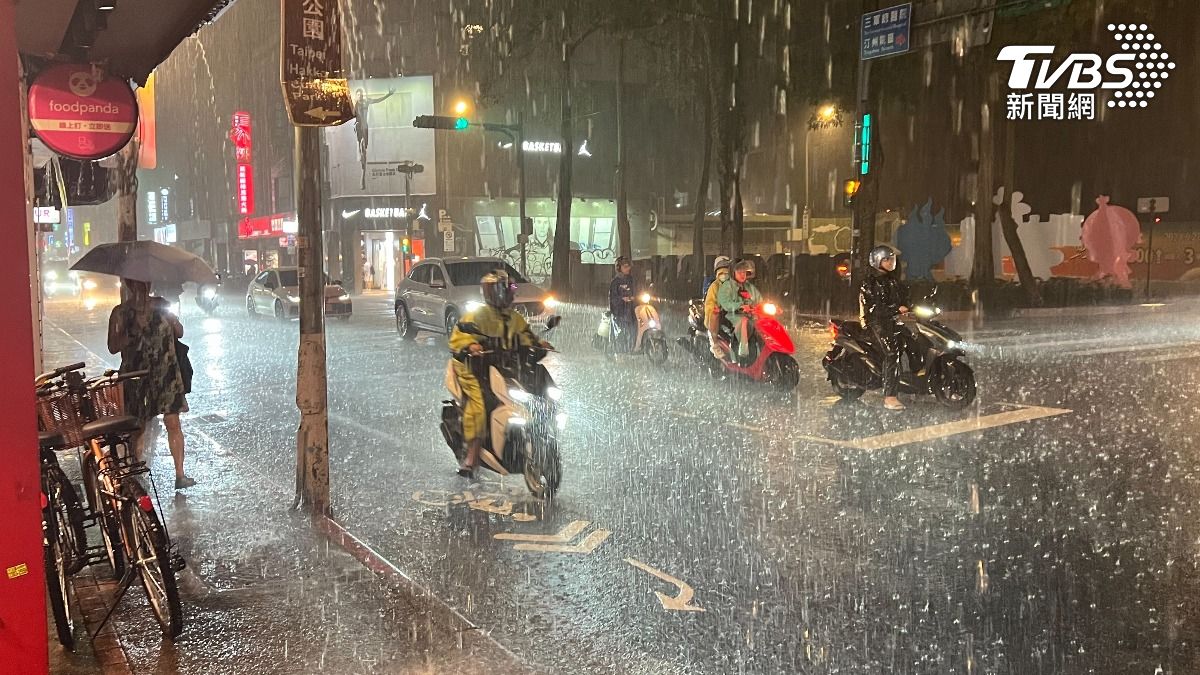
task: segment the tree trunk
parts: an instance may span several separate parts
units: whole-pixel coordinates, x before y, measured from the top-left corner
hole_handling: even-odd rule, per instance
[[[696,277],[695,281],[699,283],[705,276],[704,227],[706,219],[707,195],[710,178],[714,141],[713,117],[713,103],[707,82],[701,82],[699,88],[704,109],[703,131],[704,139],[703,159],[697,189],[693,219],[693,252]]]
[[[561,66],[561,136],[563,151],[560,156],[560,164],[557,197],[557,213],[553,243],[553,254],[551,287],[559,298],[566,298],[570,291],[570,245],[571,229],[573,154],[573,129],[571,91],[571,53],[568,49]]]
[[[744,213],[741,189],[741,177],[745,160],[739,148],[737,155],[734,160],[735,164],[732,189],[732,203],[730,208],[732,216],[731,248],[734,257],[741,257],[744,253]]]
[[[118,200],[118,213],[117,227],[118,241],[136,241],[138,237],[137,224],[137,207],[138,185],[137,171],[138,165],[138,143],[134,138],[116,155],[116,166],[111,175],[116,183],[115,190]]]
[[[1015,158],[1015,129],[1011,122],[1005,123],[999,121],[999,114],[994,122],[1002,132],[1005,148],[1004,166],[1005,186],[1004,198],[999,211],[1002,232],[1011,253],[1021,286],[1024,291],[1031,306],[1040,306],[1042,302],[1038,281],[1034,276],[1018,232],[1018,224],[1013,217],[1010,206],[1015,172],[1014,162]]]
[[[624,88],[626,41],[623,37],[619,44],[619,54],[616,84],[617,156],[616,178],[617,188],[616,200],[619,247],[619,255],[632,259],[631,228],[628,214],[626,157],[625,150],[623,92]]]
[[[994,206],[992,200],[996,190],[994,172],[995,162],[994,133],[990,110],[992,103],[991,91],[994,83],[990,77],[986,83],[981,79],[986,77],[981,54],[973,53],[970,57],[973,61],[968,87],[972,95],[967,105],[975,114],[975,118],[979,123],[977,170],[974,213],[975,225],[974,255],[971,276],[971,287],[978,288],[994,285],[995,277],[993,243],[992,239]]]

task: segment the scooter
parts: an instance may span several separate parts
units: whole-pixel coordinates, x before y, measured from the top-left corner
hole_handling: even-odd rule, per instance
[[[537,498],[551,499],[561,484],[562,471],[558,442],[559,434],[565,429],[567,417],[558,407],[563,394],[541,362],[548,350],[536,347],[502,350],[497,339],[483,335],[475,324],[459,322],[458,329],[481,338],[485,350],[477,355],[456,355],[454,359],[465,359],[481,385],[488,423],[480,456],[481,465],[500,475],[522,474],[528,489]],[[440,428],[446,442],[460,463],[466,458],[466,444],[463,426],[463,410],[467,400],[457,376],[452,359],[446,366],[445,384],[452,398],[443,402]],[[547,323],[546,335],[561,322],[561,316],[553,316]]]
[[[973,369],[962,360],[965,356],[962,337],[937,319],[942,310],[930,304],[914,305],[904,319],[912,333],[913,349],[903,357],[898,389],[903,393],[935,396],[939,402],[953,409],[966,408],[976,398],[976,383]],[[831,320],[832,345],[822,362],[834,391],[844,400],[856,400],[867,390],[882,388],[882,353],[871,332],[853,321]],[[903,367],[904,360],[908,362],[908,368]]]
[[[639,303],[634,311],[637,327],[637,333],[634,339],[633,353],[644,353],[649,361],[655,365],[663,365],[669,357],[669,349],[659,313],[651,302],[655,299],[648,293],[642,293],[639,297]],[[611,354],[616,352],[615,341],[621,330],[613,320],[611,312],[606,310],[602,316],[596,331],[592,337],[592,345],[594,349]]]
[[[195,299],[197,306],[208,315],[213,315],[219,306],[220,302],[220,295],[219,293],[220,281],[219,276],[216,284],[205,284],[198,286]]]
[[[705,323],[703,300],[692,300],[689,306],[688,336],[679,338],[678,342],[715,376],[719,377],[730,374],[773,385],[783,391],[790,391],[797,386],[799,379],[799,367],[793,356],[795,347],[786,329],[777,319],[778,309],[772,302],[746,306],[744,312],[754,318],[748,357],[740,361],[732,357],[722,360],[713,356]],[[736,345],[731,322],[723,320],[720,332],[716,339],[719,347],[728,355],[736,354]]]

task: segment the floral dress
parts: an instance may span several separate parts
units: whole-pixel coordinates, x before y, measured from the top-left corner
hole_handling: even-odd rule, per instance
[[[147,421],[159,415],[178,413],[188,411],[184,388],[175,350],[175,333],[171,322],[159,310],[150,310],[147,325],[142,327],[133,308],[125,303],[113,308],[123,332],[130,339],[122,354],[121,372],[148,370],[149,374],[141,378],[126,381],[125,388],[126,414]]]

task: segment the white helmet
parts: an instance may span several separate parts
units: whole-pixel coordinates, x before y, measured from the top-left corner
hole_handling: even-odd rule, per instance
[[[714,268],[713,266],[714,273],[718,271],[723,268],[728,268],[731,263],[731,259],[727,256],[721,255],[723,256],[717,256],[714,262]]]

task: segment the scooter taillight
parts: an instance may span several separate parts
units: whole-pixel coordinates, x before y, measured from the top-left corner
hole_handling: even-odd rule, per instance
[[[831,340],[836,341],[839,335],[839,330],[837,324],[831,321],[829,324],[829,328],[831,336]]]

